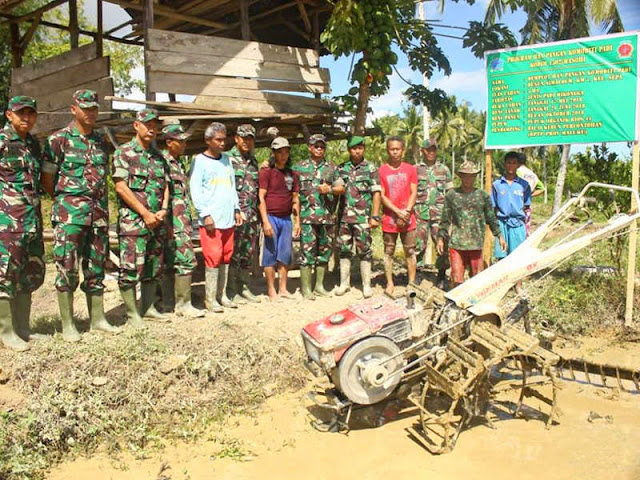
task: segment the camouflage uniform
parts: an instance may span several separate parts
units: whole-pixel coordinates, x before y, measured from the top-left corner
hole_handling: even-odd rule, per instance
[[[52,209],[52,222],[54,226],[54,247],[53,251],[57,269],[56,290],[63,292],[72,292],[77,289],[79,281],[78,263],[81,257],[84,277],[81,287],[84,292],[100,294],[104,289],[104,265],[108,247],[108,206],[107,183],[108,157],[106,144],[103,138],[94,131],[88,135],[82,135],[72,121],[68,126],[50,135],[45,145],[44,153],[43,172],[54,175],[54,201]]]
[[[440,225],[438,236],[449,241],[450,248],[463,251],[474,250],[482,250],[484,242],[485,230],[487,224],[496,238],[500,237],[500,231],[490,197],[484,190],[477,189],[468,193],[463,193],[460,188],[450,190],[446,195]],[[451,226],[451,234],[448,233]]]
[[[11,125],[7,124],[0,132],[0,209],[3,213],[0,217],[0,298],[13,299],[17,293],[31,293],[41,286],[44,280],[45,269],[43,260],[44,248],[42,236],[42,221],[39,192],[41,147],[32,135],[28,134],[25,141],[18,135]]]
[[[179,159],[174,159],[167,150],[162,153],[166,160],[170,182],[170,203],[165,254],[165,271],[174,271],[178,276],[191,275],[197,265],[192,238],[193,231],[192,226],[191,206],[189,196],[189,179]]]
[[[257,211],[258,207],[258,165],[253,153],[246,160],[241,154],[235,145],[227,154],[234,170],[236,188],[238,195],[240,212],[245,216],[242,226],[235,228],[234,239],[234,249],[231,263],[241,269],[252,269],[252,262],[259,234],[259,227]]]
[[[163,263],[163,248],[166,231],[165,227],[160,226],[152,230],[147,227],[142,217],[127,205],[122,199],[118,196],[118,230],[120,253],[120,266],[119,285],[121,289],[128,289],[139,281],[153,280],[161,275]],[[113,160],[113,177],[124,180],[134,195],[150,212],[155,213],[161,210],[165,186],[170,181],[165,160],[161,152],[151,146],[145,150],[134,138],[116,150]]]
[[[308,158],[292,168],[298,175],[300,188],[299,192],[301,232],[300,241],[301,245],[300,254],[300,265],[305,266],[328,263],[331,255],[331,245],[334,232],[334,221],[333,214],[335,205],[334,198],[331,193],[323,195],[318,192],[318,187],[324,183],[330,186],[339,178],[337,168],[325,159],[317,163]]]
[[[339,217],[340,221],[338,232],[338,245],[341,258],[348,258],[352,257],[353,243],[355,243],[357,253],[361,260],[371,260],[372,256],[371,243],[371,232],[369,221],[371,213],[373,193],[382,191],[377,168],[365,160],[356,165],[350,159],[338,168],[339,174],[345,184],[345,192],[341,200]]]
[[[439,228],[439,224],[444,205],[445,193],[453,187],[452,177],[448,167],[438,162],[431,166],[421,162],[416,165],[418,179],[417,194],[415,209],[417,225],[416,233],[417,237],[416,248],[417,256],[421,257],[427,247],[429,235],[435,241]],[[438,257],[436,261],[436,267],[440,270],[446,269],[448,261],[446,254]]]

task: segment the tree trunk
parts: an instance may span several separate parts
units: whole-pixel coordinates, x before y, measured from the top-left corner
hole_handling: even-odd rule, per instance
[[[561,206],[563,202],[563,193],[564,187],[567,171],[571,145],[566,143],[563,147],[562,155],[561,159],[556,183],[556,187],[552,212],[553,213],[557,212]]]
[[[365,132],[366,118],[370,96],[370,92],[369,83],[365,82],[360,84],[358,99],[358,104],[354,121],[352,130],[354,135],[362,136]]]

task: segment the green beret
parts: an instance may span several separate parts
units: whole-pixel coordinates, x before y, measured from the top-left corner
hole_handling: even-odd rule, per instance
[[[365,138],[360,136],[354,136],[352,137],[351,137],[347,144],[347,148],[351,148],[365,143]]]

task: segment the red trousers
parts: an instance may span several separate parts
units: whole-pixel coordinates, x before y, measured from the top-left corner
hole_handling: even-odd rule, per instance
[[[459,284],[464,282],[464,277],[465,271],[469,266],[470,270],[469,277],[472,277],[483,270],[483,265],[482,250],[456,250],[451,248],[449,249],[451,269],[451,278],[454,283]]]
[[[224,229],[215,229],[212,233],[208,233],[202,225],[199,229],[200,239],[205,264],[207,268],[217,268],[221,264],[229,264],[232,258],[234,243],[234,228]]]

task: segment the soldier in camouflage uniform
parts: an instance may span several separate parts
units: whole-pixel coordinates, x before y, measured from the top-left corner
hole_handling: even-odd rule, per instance
[[[259,303],[259,299],[249,290],[249,276],[253,263],[259,233],[258,214],[258,164],[254,155],[255,135],[255,128],[249,124],[238,125],[234,139],[236,145],[226,153],[230,160],[235,173],[235,182],[243,224],[235,228],[234,239],[234,249],[230,267],[229,281],[232,291],[232,301],[245,304],[247,300],[254,303]]]
[[[66,341],[75,342],[81,339],[73,320],[73,295],[79,284],[78,264],[82,263],[84,279],[80,288],[85,292],[91,321],[91,329],[117,334],[119,329],[109,324],[104,315],[103,286],[105,260],[108,249],[108,208],[107,185],[108,155],[105,141],[94,129],[98,114],[99,106],[97,94],[91,90],[79,90],[74,93],[71,108],[74,120],[66,127],[50,135],[45,143],[42,171],[42,188],[53,197],[52,222],[54,229],[54,255],[57,271],[55,285],[57,290],[63,337]]]
[[[350,159],[339,167],[339,174],[345,184],[345,191],[342,197],[339,214],[338,243],[340,254],[340,286],[336,291],[336,295],[344,295],[350,288],[350,279],[351,259],[353,252],[353,246],[355,242],[356,252],[360,259],[360,267],[363,284],[363,296],[368,299],[373,293],[371,289],[371,262],[372,258],[371,239],[371,229],[378,227],[380,220],[379,214],[381,185],[377,168],[364,159],[365,145],[365,138],[358,136],[353,136],[347,143]]]
[[[437,161],[437,142],[432,139],[425,139],[421,145],[421,149],[424,161],[416,164],[418,179],[418,194],[415,208],[417,225],[416,254],[419,266],[424,266],[424,261],[429,235],[435,243],[444,204],[445,193],[453,187],[452,177],[448,167]],[[448,266],[448,260],[446,254],[437,256],[436,265],[438,272],[438,283],[442,286]]]
[[[37,121],[36,101],[30,97],[16,96],[9,101],[6,116],[8,121],[5,127],[0,130],[0,209],[2,213],[0,220],[0,339],[4,346],[16,351],[24,351],[28,349],[29,329],[29,320],[31,305],[31,293],[42,285],[45,271],[43,259],[44,248],[42,236],[42,222],[39,193],[40,169],[40,145],[29,133]]]
[[[165,264],[162,284],[163,300],[165,304],[172,304],[169,298],[175,296],[175,313],[180,316],[195,318],[205,316],[205,311],[194,308],[191,299],[191,289],[192,273],[197,265],[192,239],[192,226],[191,207],[188,189],[189,180],[181,163],[181,159],[186,147],[186,142],[190,135],[186,133],[180,124],[171,124],[162,129],[167,148],[163,153],[167,163],[170,180],[170,201],[169,216],[165,249]]]
[[[329,295],[323,284],[327,266],[331,253],[331,246],[334,233],[334,222],[333,213],[335,205],[333,197],[344,193],[344,183],[339,176],[336,166],[325,159],[326,143],[326,137],[320,133],[309,136],[308,143],[311,158],[302,161],[293,167],[299,178],[300,218],[301,227],[300,244],[301,253],[300,264],[301,286],[303,297],[307,299],[315,299],[314,293],[324,297]],[[315,287],[312,292],[312,268],[315,264],[316,278]]]
[[[506,247],[504,238],[501,234],[491,200],[488,194],[482,190],[474,188],[474,183],[479,170],[473,162],[465,161],[459,167],[457,172],[461,180],[461,187],[449,190],[446,195],[437,238],[437,249],[440,256],[449,253],[451,261],[451,287],[453,288],[463,282],[465,270],[469,267],[470,271],[469,277],[473,276],[483,269],[482,249],[484,244],[485,228],[488,224],[492,232],[499,240],[501,247]],[[448,242],[449,252],[445,250]]]
[[[114,154],[112,174],[118,199],[118,230],[120,253],[119,287],[126,307],[129,323],[135,328],[145,328],[141,316],[157,320],[166,321],[166,317],[158,312],[153,305],[156,299],[157,281],[162,272],[163,264],[163,248],[166,233],[165,222],[168,214],[170,181],[165,160],[161,152],[152,145],[159,128],[158,112],[152,109],[143,109],[137,113],[133,126],[137,134],[131,141],[120,146]],[[136,307],[135,286],[141,280],[141,293],[140,312]]]

